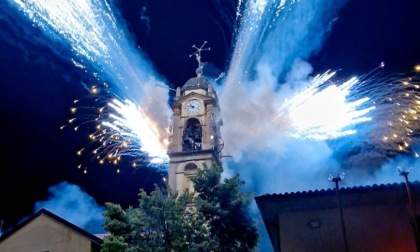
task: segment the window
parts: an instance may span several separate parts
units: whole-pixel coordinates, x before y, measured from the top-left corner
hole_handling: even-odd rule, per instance
[[[184,169],[184,174],[188,175],[195,174],[197,170],[197,165],[193,163],[190,163],[186,164],[186,165]]]
[[[184,187],[187,192],[194,192],[194,186],[192,181],[191,180],[194,176],[196,173],[198,168],[196,164],[192,163],[189,163],[185,165],[184,170]]]

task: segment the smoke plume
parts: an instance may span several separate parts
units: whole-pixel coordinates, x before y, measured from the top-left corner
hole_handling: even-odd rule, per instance
[[[35,203],[34,208],[35,212],[39,211],[42,207],[62,218],[92,233],[105,233],[102,227],[102,223],[105,221],[101,214],[105,211],[105,207],[98,204],[93,197],[92,197],[84,191],[78,186],[65,181],[53,186],[48,189],[49,193],[48,199],[41,201]]]

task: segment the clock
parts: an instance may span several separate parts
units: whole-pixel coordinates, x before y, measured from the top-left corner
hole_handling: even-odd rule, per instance
[[[200,102],[199,101],[194,99],[187,102],[185,106],[185,110],[188,115],[195,115],[199,113],[201,106]]]

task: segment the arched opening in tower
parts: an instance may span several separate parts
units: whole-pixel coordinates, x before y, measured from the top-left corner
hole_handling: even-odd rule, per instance
[[[190,118],[185,122],[182,140],[182,143],[183,151],[196,150],[201,150],[202,146],[202,128],[200,122],[197,118]]]

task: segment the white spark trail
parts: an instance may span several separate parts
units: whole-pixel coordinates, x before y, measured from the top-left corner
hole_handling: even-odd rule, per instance
[[[283,115],[286,115],[290,121],[291,127],[289,134],[294,137],[316,140],[327,140],[349,135],[358,132],[354,129],[349,128],[356,124],[363,122],[370,121],[371,117],[365,116],[376,107],[372,106],[358,110],[359,107],[368,104],[370,99],[367,97],[363,97],[352,102],[348,102],[348,98],[352,97],[351,89],[360,81],[355,77],[339,85],[337,84],[330,84],[322,89],[321,85],[325,84],[336,73],[327,71],[326,73],[314,77],[310,86],[284,102],[282,106],[279,110],[279,115],[273,120],[278,123],[284,121]]]
[[[90,92],[98,96],[111,94],[117,97],[123,97],[124,103],[114,100],[108,104],[118,113],[108,118],[98,116],[98,120],[107,120],[102,123],[103,132],[101,136],[103,143],[114,142],[114,147],[108,146],[101,149],[102,153],[107,150],[117,156],[128,155],[133,155],[133,149],[146,152],[153,157],[165,158],[166,154],[164,150],[165,130],[168,126],[170,111],[168,105],[157,106],[152,103],[157,100],[163,103],[169,99],[167,89],[155,88],[156,84],[166,86],[163,79],[154,69],[151,63],[147,61],[126,30],[123,23],[113,11],[110,3],[106,0],[78,0],[58,1],[36,0],[8,0],[32,22],[33,26],[40,29],[51,41],[51,48],[59,57],[64,45],[69,45],[73,54],[73,58],[69,59],[78,68],[93,75],[100,84],[90,88]],[[129,143],[138,143],[139,147],[133,146],[124,147]],[[114,149],[118,144],[127,149]],[[105,87],[107,93],[100,89],[100,85]],[[113,118],[113,122],[106,121]]]

